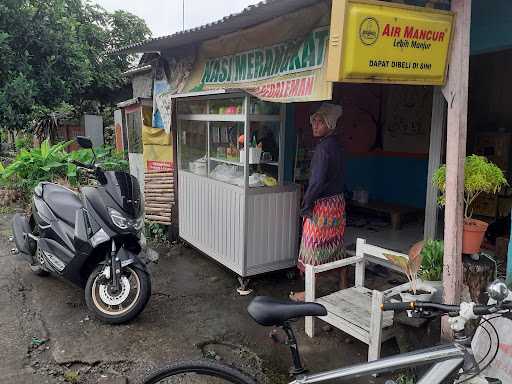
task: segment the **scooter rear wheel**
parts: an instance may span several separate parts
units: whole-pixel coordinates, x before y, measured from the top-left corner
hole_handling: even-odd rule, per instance
[[[123,267],[121,274],[121,289],[117,292],[113,292],[108,282],[104,281],[105,279],[102,273],[104,268],[103,266],[98,266],[90,275],[87,282],[85,292],[85,299],[88,307],[98,319],[104,322],[112,324],[119,324],[127,322],[133,319],[140,314],[145,307],[151,295],[151,283],[149,275],[146,272],[131,266]]]

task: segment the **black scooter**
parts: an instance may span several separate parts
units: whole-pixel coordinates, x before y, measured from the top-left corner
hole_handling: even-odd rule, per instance
[[[139,184],[136,178],[125,172],[104,171],[99,166],[73,161],[78,167],[87,170],[96,185],[80,188],[80,195],[62,186],[47,182],[42,182],[35,188],[32,203],[32,211],[30,216],[18,214],[13,218],[12,226],[15,242],[19,252],[29,261],[32,271],[38,275],[56,274],[84,288],[87,307],[102,321],[114,324],[124,323],[136,317],[144,309],[151,295],[151,280],[146,266],[147,260],[142,242],[143,216],[143,205]],[[81,147],[93,150],[91,140],[85,137],[77,137],[77,142]]]

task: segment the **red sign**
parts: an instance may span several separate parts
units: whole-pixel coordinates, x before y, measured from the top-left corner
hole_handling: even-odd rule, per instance
[[[147,170],[150,171],[157,171],[166,172],[173,171],[174,169],[174,165],[172,162],[168,161],[158,161],[148,160],[147,163]]]

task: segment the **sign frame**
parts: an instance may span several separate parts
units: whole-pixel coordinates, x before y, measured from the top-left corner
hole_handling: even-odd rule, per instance
[[[331,23],[327,64],[327,77],[328,81],[336,82],[357,83],[401,84],[408,85],[436,85],[440,86],[445,85],[447,77],[453,42],[453,37],[456,14],[451,11],[428,8],[396,3],[386,2],[375,0],[332,0]],[[436,14],[451,16],[451,21],[450,38],[446,55],[444,62],[444,73],[441,81],[435,81],[424,78],[416,80],[393,78],[385,78],[385,75],[377,75],[362,77],[353,77],[347,78],[343,70],[343,56],[347,54],[345,46],[346,32],[345,27],[348,16],[349,4],[359,4],[379,6],[389,8],[395,8],[398,10],[409,10],[423,13]],[[337,16],[339,21],[335,22]],[[338,16],[342,16],[340,20]]]

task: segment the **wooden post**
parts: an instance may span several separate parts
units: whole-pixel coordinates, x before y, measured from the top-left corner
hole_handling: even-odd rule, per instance
[[[456,13],[455,24],[449,71],[447,84],[443,89],[443,93],[448,103],[447,124],[447,151],[446,160],[447,166],[446,187],[444,266],[443,278],[444,298],[445,303],[455,304],[460,302],[463,278],[462,273],[463,198],[464,186],[464,163],[466,152],[468,93],[471,13],[471,1],[463,0],[451,0],[451,9]],[[452,333],[446,318],[443,318],[442,331],[442,339],[451,339]]]
[[[507,258],[507,266],[506,277],[506,281],[510,288],[511,285],[512,287],[512,236],[510,236],[508,247]],[[511,232],[512,230],[512,223],[510,223],[511,227]],[[512,210],[511,212],[511,218],[512,216]]]
[[[438,193],[437,187],[433,186],[432,179],[433,175],[440,165],[443,149],[443,142],[446,111],[446,102],[444,98],[440,87],[434,87],[430,137],[428,173],[425,216],[424,235],[424,240],[435,239],[437,235],[438,212],[439,212],[437,201]]]

